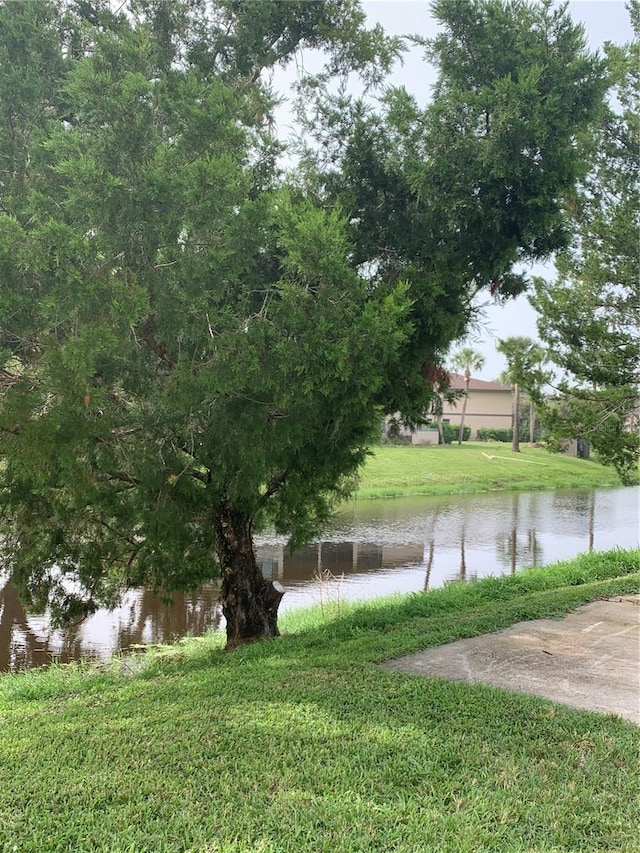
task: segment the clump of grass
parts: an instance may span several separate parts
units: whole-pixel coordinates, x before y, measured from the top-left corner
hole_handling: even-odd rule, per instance
[[[315,571],[312,579],[318,592],[320,610],[323,616],[334,616],[340,613],[343,601],[342,590],[342,583],[344,579],[344,574],[340,577],[336,576],[328,568],[318,567]]]

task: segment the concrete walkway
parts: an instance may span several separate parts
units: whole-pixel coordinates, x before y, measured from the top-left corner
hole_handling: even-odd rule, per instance
[[[546,619],[519,623],[501,632],[458,641],[388,662],[385,667],[424,676],[484,683],[593,711],[618,714],[640,725],[640,594],[596,601],[583,606],[561,619]]]

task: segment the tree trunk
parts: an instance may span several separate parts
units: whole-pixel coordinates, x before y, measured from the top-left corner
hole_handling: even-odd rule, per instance
[[[535,408],[533,400],[531,400],[529,410],[529,440],[532,445],[534,444],[535,434]]]
[[[285,589],[277,582],[266,581],[257,565],[252,536],[252,520],[230,506],[225,496],[222,501],[215,520],[216,548],[221,567],[222,579],[220,598],[226,623],[227,642],[226,647],[230,648],[259,639],[280,636],[277,624],[277,611]]]
[[[512,451],[516,452],[520,452],[519,435],[520,405],[520,389],[518,383],[514,383],[514,396],[513,429]]]
[[[461,447],[464,433],[464,427],[466,412],[470,379],[470,372],[467,368],[464,375],[465,381],[465,391],[461,416],[461,420],[458,439],[458,443]]]

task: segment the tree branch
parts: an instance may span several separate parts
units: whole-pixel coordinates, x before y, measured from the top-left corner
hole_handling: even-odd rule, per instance
[[[115,535],[114,536],[124,541],[135,549],[127,564],[130,565],[136,552],[139,551],[143,543],[136,542],[132,538],[121,532],[102,519],[97,519],[97,523]]]
[[[176,363],[172,358],[166,348],[156,340],[154,333],[154,325],[155,315],[147,315],[141,322],[138,328],[138,333],[140,338],[158,357],[165,364],[172,368],[176,367]]]
[[[109,481],[119,481],[124,482],[132,486],[138,486],[141,482],[125,471],[101,471],[96,469],[93,473],[99,479],[103,479]]]
[[[262,495],[259,503],[260,507],[264,506],[268,499],[279,491],[285,483],[289,475],[289,471],[285,470],[274,479]]]

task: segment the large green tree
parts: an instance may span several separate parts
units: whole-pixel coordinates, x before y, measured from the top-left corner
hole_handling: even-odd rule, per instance
[[[338,165],[345,192],[332,193],[324,173],[287,189],[276,168],[280,145],[270,132],[273,97],[264,74],[306,45],[325,48],[329,62],[317,86],[338,72],[361,68],[374,82],[396,49],[379,31],[365,32],[358,4],[133,0],[120,10],[84,0],[76,3],[14,2],[0,4],[0,177],[1,499],[3,546],[10,572],[32,604],[66,615],[116,600],[125,586],[145,584],[164,591],[194,586],[219,574],[229,645],[276,634],[281,588],[261,577],[253,549],[253,532],[268,522],[300,543],[324,524],[334,502],[348,491],[383,411],[422,412],[434,387],[423,380],[467,322],[471,295],[485,285],[509,293],[520,285],[511,272],[514,261],[544,255],[562,241],[558,198],[573,185],[581,164],[571,141],[597,111],[601,93],[599,68],[585,54],[580,32],[563,13],[519,4],[438,2],[435,7],[445,30],[430,50],[442,69],[433,107],[422,116],[410,106],[410,145],[397,148],[406,96],[395,95],[381,118],[347,125],[346,154]],[[339,148],[345,127],[321,128]]]
[[[636,40],[626,46],[607,45],[606,52],[612,106],[589,140],[592,168],[573,202],[567,206],[567,217],[575,235],[570,247],[558,255],[556,281],[536,280],[532,303],[539,313],[539,333],[560,373],[554,397],[548,401],[542,412],[546,428],[555,439],[584,438],[596,449],[600,460],[615,467],[625,483],[637,481],[640,446],[639,398],[640,342],[640,280],[638,275],[640,216],[640,4],[635,0],[629,7]]]
[[[388,89],[377,105],[317,86],[315,79],[305,92],[307,138],[315,141],[305,151],[310,177],[308,184],[321,200],[337,199],[347,212],[355,247],[354,261],[377,289],[404,277],[412,285],[414,332],[384,391],[384,402],[419,419],[425,407],[422,368],[444,361],[451,341],[462,338],[479,298],[507,299],[527,289],[527,278],[517,271],[519,262],[544,259],[568,242],[569,234],[562,216],[563,200],[586,170],[576,142],[598,114],[603,90],[601,67],[584,51],[584,32],[572,22],[565,8],[544,3],[507,3],[476,0],[435,0],[432,13],[443,26],[439,35],[423,42],[426,58],[440,68],[431,103],[424,108],[402,88]]]
[[[223,608],[230,643],[275,633],[280,590],[262,578],[253,553],[252,531],[268,515],[278,528],[304,539],[326,515],[346,476],[360,465],[376,419],[371,401],[408,330],[404,286],[376,296],[347,262],[350,249],[338,209],[322,212],[276,185],[275,147],[263,118],[271,103],[258,72],[302,44],[319,42],[318,31],[356,26],[338,4],[217,4],[215,19],[202,18],[210,4],[135,4],[129,16],[113,17],[108,7],[13,2],[2,6],[3,215],[0,219],[0,287],[4,385],[1,411],[4,544],[12,574],[37,607],[48,603],[63,614],[114,601],[125,585],[144,584],[166,590],[196,585],[221,571]]]

